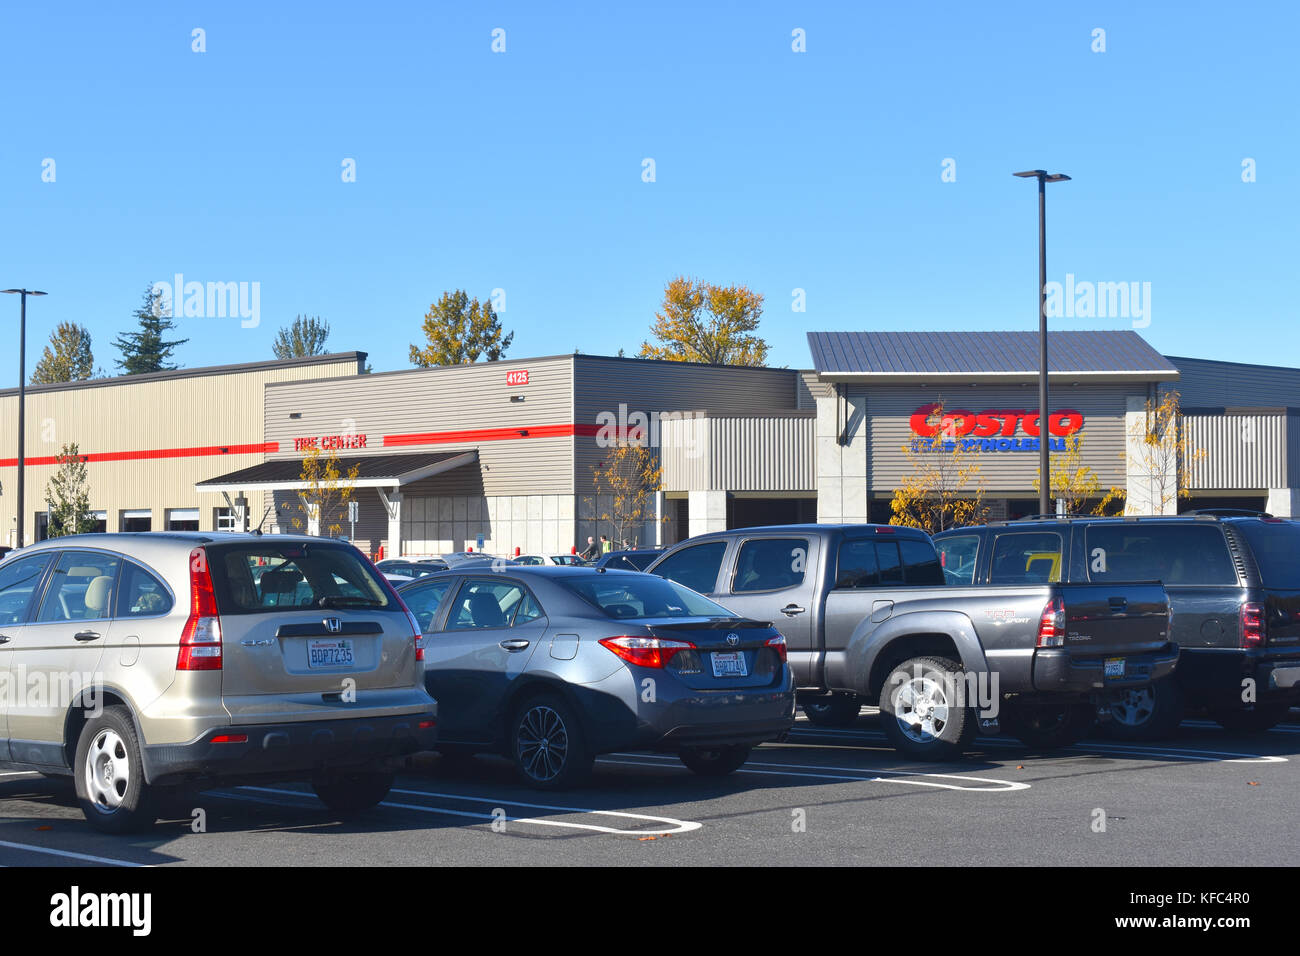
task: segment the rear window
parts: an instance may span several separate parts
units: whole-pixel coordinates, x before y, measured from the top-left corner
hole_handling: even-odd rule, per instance
[[[994,541],[991,562],[990,583],[996,585],[1039,584],[1060,581],[1062,538],[1058,532],[1027,532],[997,535]]]
[[[672,581],[650,575],[599,574],[553,580],[612,619],[711,617],[735,617],[730,611],[689,589]]]
[[[1234,524],[1234,528],[1243,533],[1254,555],[1261,574],[1263,586],[1280,589],[1300,589],[1300,523],[1292,521],[1251,521]]]
[[[945,585],[943,571],[934,548],[928,541],[914,538],[870,539],[846,539],[839,548],[835,589],[860,589],[894,585]]]
[[[263,613],[286,609],[323,608],[394,608],[387,588],[379,581],[369,565],[353,549],[330,543],[316,542],[273,544],[254,543],[209,549],[213,580],[222,613]]]
[[[980,539],[978,535],[959,535],[936,540],[935,545],[941,559],[943,572],[948,582],[966,585],[973,584]]]
[[[1159,581],[1167,585],[1237,585],[1237,576],[1223,533],[1217,524],[1163,524],[1133,523],[1089,526],[1085,534],[1089,580],[1096,582]]]

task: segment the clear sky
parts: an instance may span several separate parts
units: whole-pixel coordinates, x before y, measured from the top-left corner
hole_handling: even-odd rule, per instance
[[[245,329],[238,318],[178,318],[182,366],[269,359],[275,330],[299,313],[319,314],[332,324],[331,348],[367,350],[377,371],[404,367],[428,304],[455,287],[482,298],[503,289],[513,356],[639,349],[668,280],[681,272],[722,284],[744,283],[767,296],[761,329],[776,365],[808,367],[806,330],[1036,328],[1036,189],[1010,173],[1039,166],[1074,178],[1048,188],[1049,280],[1151,283],[1145,337],[1164,353],[1300,366],[1296,277],[1300,188],[1297,32],[1300,3],[942,3],[261,3],[257,2],[6,4],[0,16],[0,285],[46,289],[50,297],[29,302],[29,371],[55,322],[74,319],[91,329],[97,364],[115,372],[112,338],[129,327],[145,286],[182,272],[188,281],[260,283],[260,325]],[[0,387],[16,384],[17,297],[0,299]],[[1133,317],[1056,318],[1059,328],[1132,328]],[[493,52],[493,30],[504,29],[505,53]],[[804,289],[806,312],[793,310],[794,289]],[[346,159],[355,160],[355,182],[342,181]],[[654,182],[643,181],[643,160],[654,160]],[[207,52],[193,52],[197,27]]]

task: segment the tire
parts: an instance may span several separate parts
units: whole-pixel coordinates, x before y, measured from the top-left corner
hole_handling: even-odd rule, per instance
[[[103,708],[102,714],[85,722],[78,740],[73,767],[76,795],[88,823],[97,830],[109,833],[127,833],[152,825],[156,819],[152,790],[145,781],[138,738],[129,712],[122,705]]]
[[[1244,708],[1212,711],[1211,715],[1224,729],[1237,732],[1264,732],[1287,718],[1291,706],[1289,702],[1262,704],[1256,703],[1248,709]]]
[[[386,798],[396,777],[392,772],[364,771],[339,774],[331,777],[313,780],[312,786],[318,797],[332,810],[343,813],[355,813],[374,807]]]
[[[880,696],[881,723],[888,739],[895,749],[908,756],[922,761],[944,761],[954,759],[968,748],[975,735],[977,726],[975,708],[961,705],[961,664],[948,659],[933,657],[916,657],[897,665],[887,677]]]
[[[863,703],[857,695],[837,693],[827,697],[812,698],[801,704],[803,710],[810,722],[818,726],[835,727],[845,727],[855,725]]]
[[[1104,733],[1114,739],[1136,741],[1162,739],[1173,735],[1182,721],[1184,709],[1182,693],[1175,679],[1167,678],[1140,688],[1112,691],[1104,698],[1113,718],[1101,725]]]
[[[695,774],[708,777],[720,777],[728,775],[739,769],[747,760],[753,748],[745,745],[725,745],[717,747],[699,747],[683,748],[679,753],[679,757],[683,764]]]
[[[1094,718],[1092,709],[1088,703],[1071,701],[1045,704],[1040,703],[1022,704],[1012,699],[1006,706],[1010,733],[1029,747],[1039,750],[1054,750],[1073,745],[1083,738],[1093,726]]]
[[[586,779],[591,771],[595,759],[587,748],[585,735],[576,714],[565,701],[556,695],[546,694],[527,699],[514,713],[510,726],[510,756],[522,781],[534,789],[557,790],[572,787]]]

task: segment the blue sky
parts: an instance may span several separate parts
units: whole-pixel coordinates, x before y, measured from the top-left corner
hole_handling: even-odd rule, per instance
[[[180,318],[178,361],[186,366],[268,359],[275,330],[299,313],[320,314],[333,325],[332,348],[367,350],[377,371],[404,367],[425,310],[446,289],[463,288],[482,299],[503,288],[513,356],[637,351],[669,279],[680,273],[752,287],[767,297],[762,326],[773,364],[806,367],[808,329],[1035,329],[1037,264],[1035,189],[1010,173],[1039,166],[1074,178],[1048,189],[1049,280],[1150,282],[1150,325],[1140,332],[1165,353],[1300,365],[1293,280],[1300,244],[1296,37],[1300,5],[1203,3],[659,3],[655,4],[193,3],[74,3],[58,8],[9,4],[0,16],[3,137],[0,141],[0,285],[47,289],[50,297],[29,302],[29,370],[56,321],[77,320],[91,329],[98,364],[114,372],[113,337],[130,327],[144,287],[182,272],[189,281],[260,282],[260,325],[244,329],[236,318]],[[19,303],[0,300],[1,356],[12,356]],[[1056,327],[1130,328],[1130,318],[1074,319]],[[0,361],[0,387],[17,383],[16,362]],[[493,29],[505,29],[505,53],[491,51]],[[791,51],[794,29],[806,31],[806,53]],[[192,52],[194,28],[205,30],[206,53]],[[356,182],[342,182],[342,162],[356,160]],[[792,311],[793,289],[805,289],[806,312]],[[1243,160],[1255,160],[1256,182],[1242,182]],[[643,159],[655,160],[655,182],[642,181]],[[42,182],[44,160],[54,159],[55,182]],[[942,181],[945,159],[955,160],[955,182]],[[1093,52],[1095,28],[1105,30],[1105,52]]]

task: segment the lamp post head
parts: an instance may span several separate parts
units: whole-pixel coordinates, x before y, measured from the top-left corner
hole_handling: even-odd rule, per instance
[[[3,290],[3,294],[19,294],[35,296],[44,296],[48,293],[42,291],[19,289],[9,289]]]
[[[1044,182],[1057,182],[1068,181],[1072,178],[1064,174],[1049,174],[1045,170],[1032,170],[1013,173],[1014,176],[1022,178],[1034,178],[1039,179]]]

